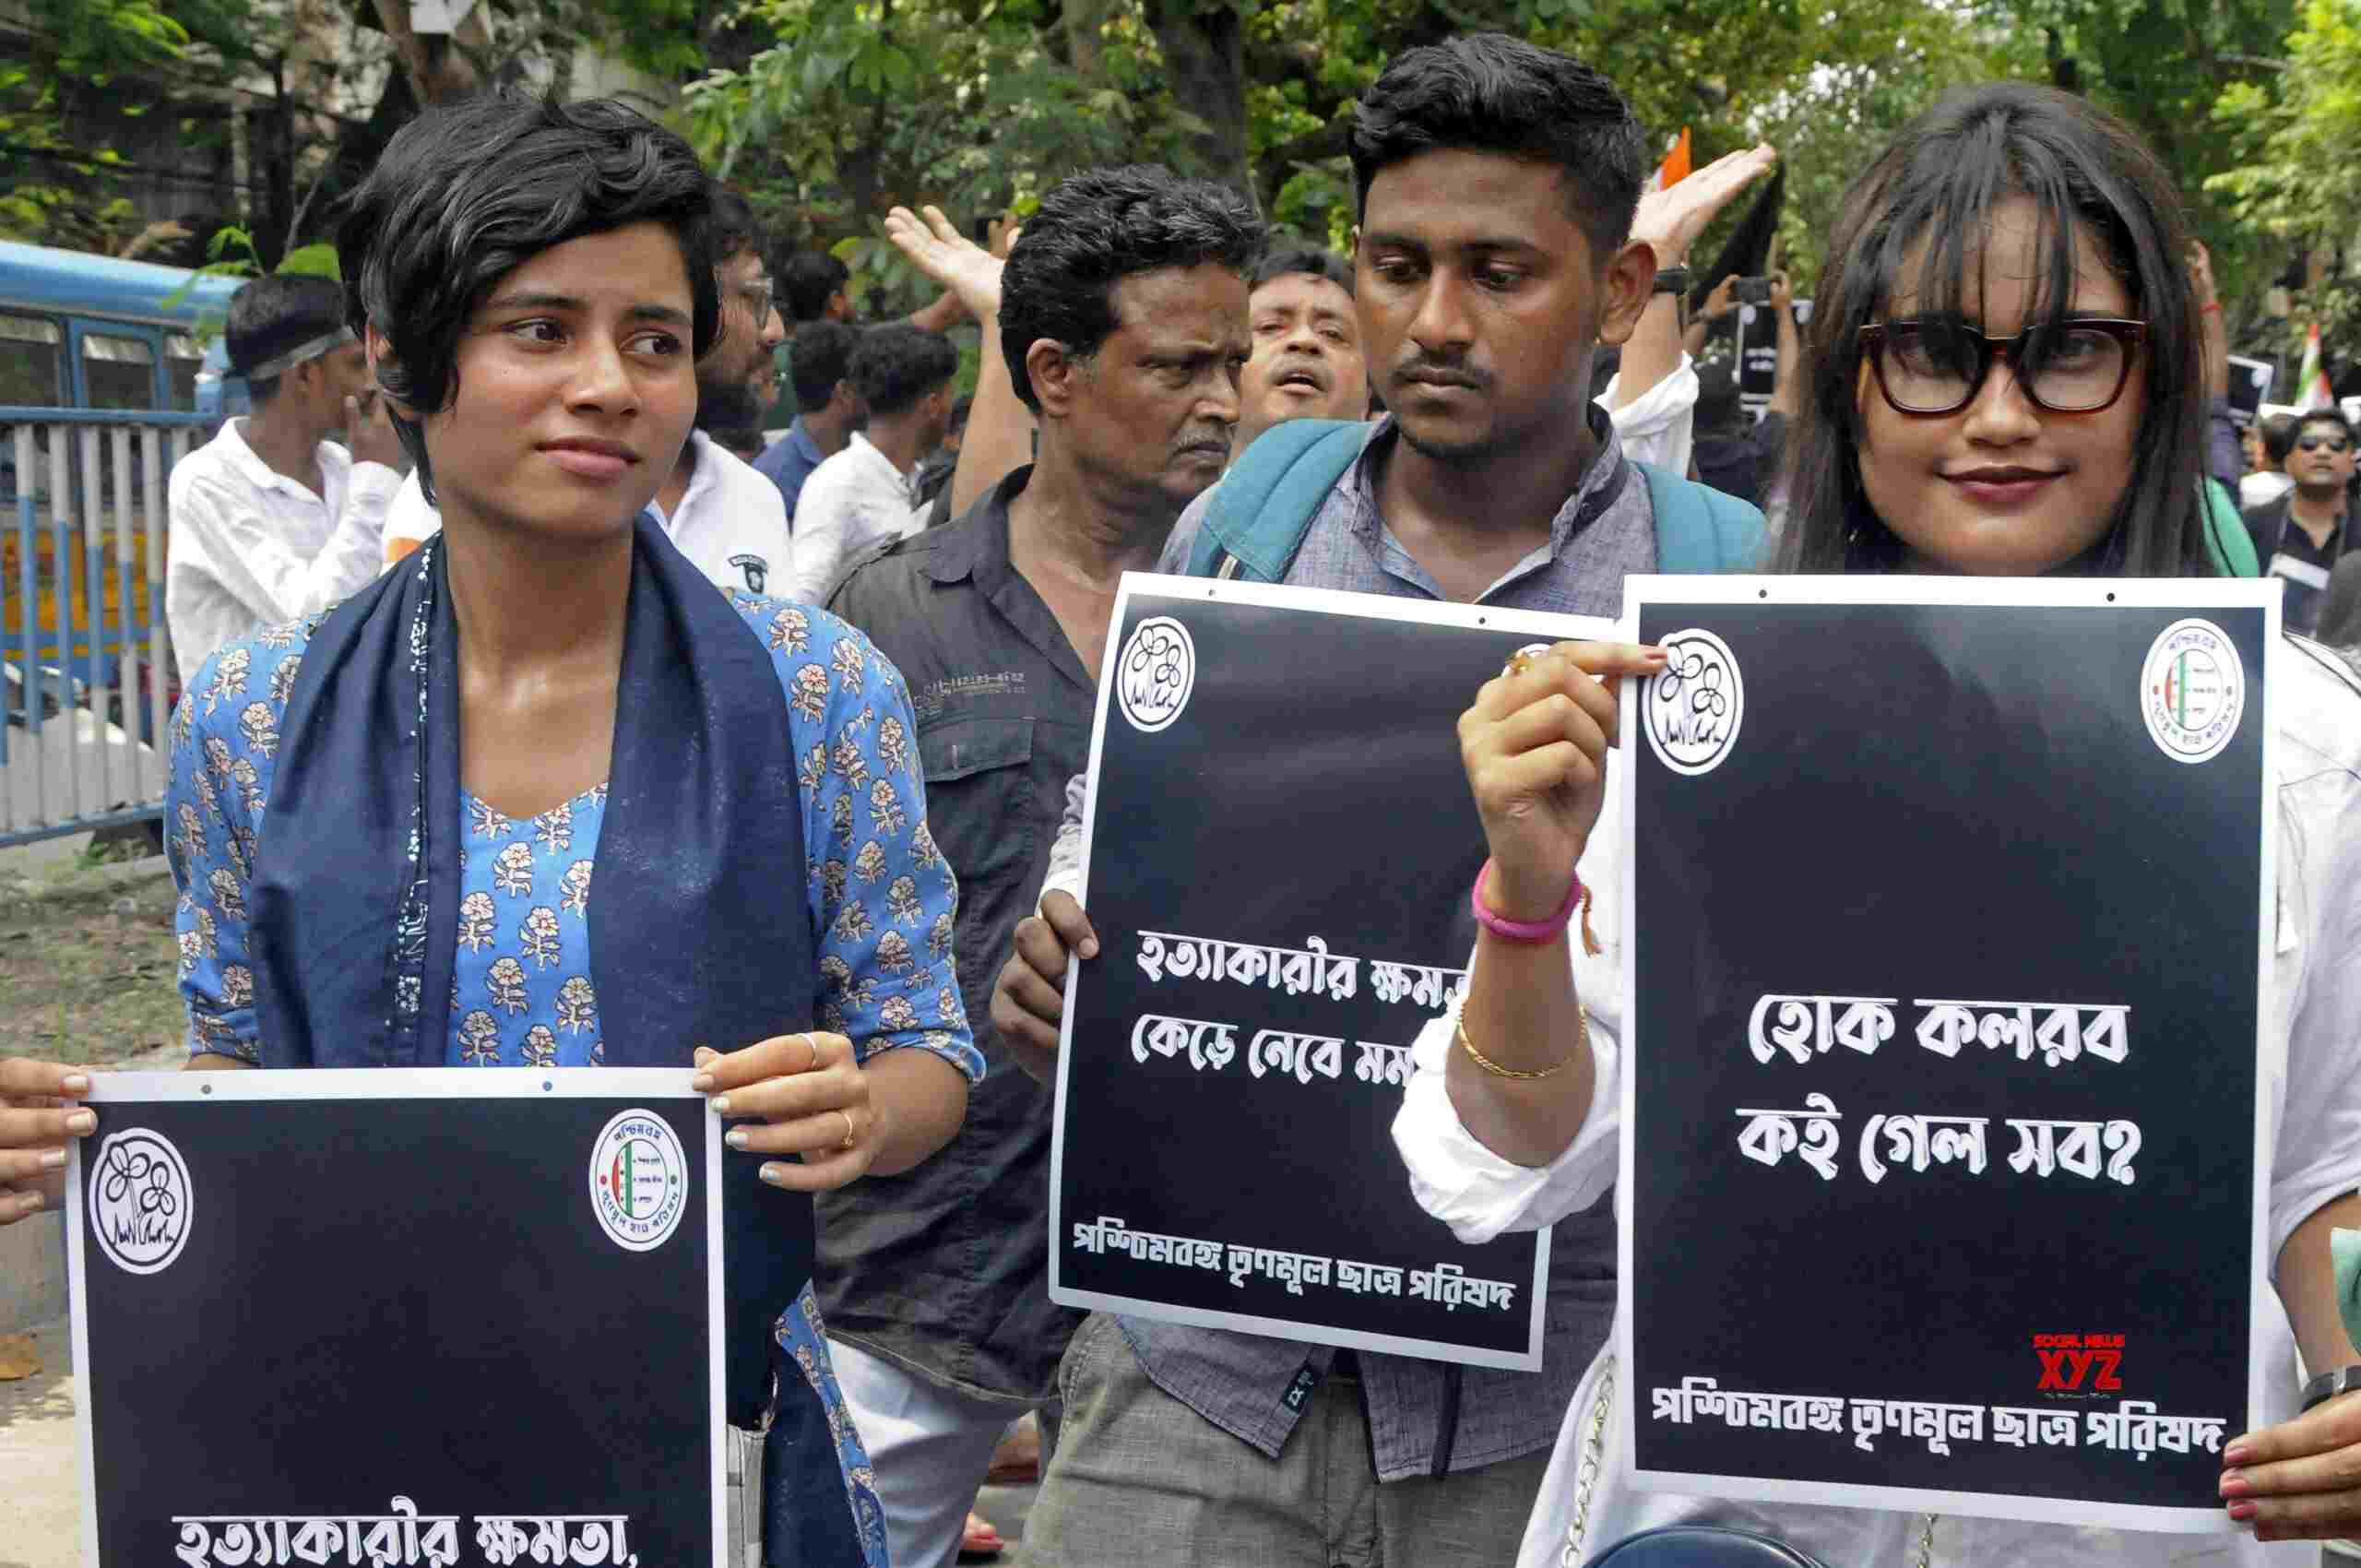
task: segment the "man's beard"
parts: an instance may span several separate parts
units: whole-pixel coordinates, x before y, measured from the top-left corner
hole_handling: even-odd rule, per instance
[[[697,378],[698,404],[695,425],[703,430],[754,428],[762,423],[764,410],[761,402],[745,377],[731,379],[700,374]]]

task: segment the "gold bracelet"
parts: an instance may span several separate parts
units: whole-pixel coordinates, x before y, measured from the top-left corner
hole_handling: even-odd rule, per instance
[[[1469,1059],[1486,1073],[1502,1078],[1525,1081],[1547,1079],[1563,1070],[1573,1058],[1570,1057],[1539,1071],[1525,1071],[1504,1067],[1489,1060],[1476,1048],[1465,1028],[1463,1002],[1462,1015],[1455,1020],[1457,1041]],[[1588,1044],[1586,1019],[1578,1010],[1578,1047],[1586,1049]]]

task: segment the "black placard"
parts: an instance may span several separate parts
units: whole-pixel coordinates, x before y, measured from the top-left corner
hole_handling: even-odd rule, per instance
[[[2251,584],[1916,588],[1966,602],[1879,602],[1876,587],[1774,578],[1696,586],[1635,579],[1639,636],[1675,647],[1675,672],[1628,701],[1649,742],[1631,746],[1633,1012],[1625,1087],[1626,1312],[1637,1479],[1679,1490],[2161,1527],[2218,1525],[2219,1449],[2258,1408],[2252,1350],[2263,1194],[2258,1070],[2265,898],[2266,667],[2276,625]]]
[[[2260,405],[2268,399],[2276,367],[2272,362],[2237,355],[2229,355],[2230,373],[2227,389],[2227,401],[2233,421],[2241,427],[2251,424],[2258,417]]]
[[[1119,605],[1097,716],[1086,907],[1104,945],[1070,989],[1053,1159],[1052,1294],[1060,1302],[1359,1348],[1527,1370],[1538,1364],[1545,1240],[1528,1232],[1467,1247],[1416,1203],[1390,1130],[1412,1071],[1407,1048],[1463,980],[1475,932],[1467,895],[1486,852],[1455,740],[1457,717],[1520,646],[1598,632],[1604,623],[1350,595],[1131,576]]]
[[[76,1346],[88,1455],[87,1553],[97,1568],[174,1562],[373,1562],[370,1541],[399,1563],[525,1563],[555,1517],[569,1562],[719,1565],[719,1235],[706,1201],[719,1146],[706,1097],[687,1092],[687,1073],[597,1070],[499,1073],[467,1070],[135,1075],[99,1079],[98,1124],[73,1172]]]

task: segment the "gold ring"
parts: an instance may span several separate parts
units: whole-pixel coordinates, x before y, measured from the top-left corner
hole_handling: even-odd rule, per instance
[[[848,1113],[839,1109],[837,1112],[847,1123],[847,1132],[844,1139],[838,1146],[840,1150],[850,1150],[855,1146],[856,1139],[855,1123]]]
[[[1552,645],[1542,643],[1529,644],[1517,650],[1503,666],[1502,674],[1504,678],[1513,678],[1526,673],[1536,659],[1552,652]]]

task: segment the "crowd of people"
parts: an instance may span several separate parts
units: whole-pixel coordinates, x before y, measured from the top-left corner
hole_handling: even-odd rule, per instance
[[[967,1513],[1014,1420],[1038,1411],[1047,1462],[1024,1547],[1038,1564],[1570,1563],[1667,1522],[1746,1527],[1839,1567],[2168,1563],[2174,1539],[2106,1529],[1644,1494],[1598,1436],[1616,1306],[1620,973],[1568,938],[1569,882],[1617,885],[1614,847],[1594,844],[1621,681],[1662,667],[1649,647],[1566,642],[1472,691],[1457,739],[1489,855],[1465,995],[1426,1027],[1395,1133],[1402,1181],[1464,1240],[1552,1229],[1542,1369],[1510,1372],[1060,1308],[1045,1290],[1051,1096],[1067,969],[1100,956],[1078,877],[1096,683],[1125,570],[1231,576],[1363,594],[1609,616],[1691,515],[1763,542],[1734,570],[2282,578],[2290,639],[2274,695],[2281,842],[2270,1200],[2278,1323],[2272,1422],[2225,1448],[2220,1494],[2244,1561],[2361,1526],[2361,1396],[2298,1408],[2297,1375],[2361,1364],[2337,1312],[2328,1235],[2361,1213],[2361,677],[2309,635],[2357,641],[2352,425],[2331,411],[2262,428],[2241,523],[2219,465],[2220,310],[2170,180],[2129,131],[2078,98],[2012,83],[1957,90],[1905,131],[1847,192],[1807,325],[1774,279],[1777,385],[1755,422],[1705,339],[1736,302],[1719,280],[1685,321],[1691,244],[1776,157],[1754,148],[1660,185],[1640,125],[1598,70],[1505,36],[1468,35],[1404,52],[1359,101],[1350,147],[1358,225],[1352,256],[1279,244],[1240,193],[1145,165],[1082,172],[1054,184],[1024,225],[977,244],[936,210],[896,209],[886,232],[943,294],[906,321],[857,326],[832,257],[770,261],[753,217],[675,136],[623,107],[489,95],[427,113],[398,135],[340,221],[341,288],[269,278],[241,292],[227,339],[255,407],[172,472],[168,608],[184,672],[166,810],[192,1066],[687,1064],[727,1118],[743,1183],[818,1194],[815,1278],[731,1277],[769,1357],[730,1386],[732,1425],[764,1432],[766,1563],[938,1565],[991,1540]],[[0,1063],[0,1224],[53,1206],[89,1074],[20,1059]],[[760,445],[783,342],[798,415]],[[966,318],[981,333],[971,401],[945,327]],[[730,1253],[760,1256],[759,1203]]]

